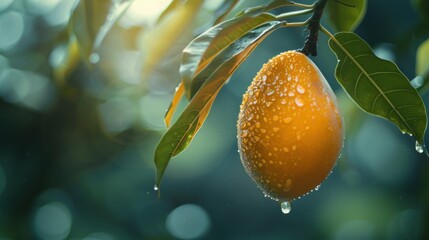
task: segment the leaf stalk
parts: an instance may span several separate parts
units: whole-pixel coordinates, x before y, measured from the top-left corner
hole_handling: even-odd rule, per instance
[[[309,23],[307,27],[309,34],[306,38],[304,45],[301,49],[297,50],[298,51],[308,56],[308,55],[317,56],[317,43],[319,34],[318,34],[320,26],[320,22],[327,0],[318,0],[314,3],[313,14],[309,19]]]

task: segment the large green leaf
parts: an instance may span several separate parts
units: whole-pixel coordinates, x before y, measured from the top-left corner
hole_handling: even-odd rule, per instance
[[[398,68],[394,63],[376,57],[367,43],[354,33],[347,32],[338,33],[328,41],[331,48],[336,55],[338,60],[338,64],[336,68],[336,78],[352,99],[364,110],[370,113],[389,120],[397,126],[403,133],[407,133],[414,136],[419,143],[423,145],[427,121],[425,106],[419,94],[411,85],[409,81]]]
[[[328,0],[326,7],[326,13],[333,27],[338,31],[353,31],[358,26],[362,19],[365,14],[366,10],[367,0]]]
[[[257,26],[276,19],[273,15],[264,13],[256,16],[249,15],[245,15],[241,17],[234,18],[230,20],[217,25],[211,28],[196,38],[183,50],[182,63],[180,69],[182,79],[188,99],[192,98],[195,93],[201,85],[204,79],[200,79],[200,81],[195,81],[193,77],[203,69],[220,53],[227,47]]]
[[[71,19],[69,29],[76,38],[81,51],[81,55],[86,63],[94,63],[98,62],[99,58],[98,54],[96,52],[105,37],[114,24],[116,22],[129,6],[132,0],[98,0],[96,1],[80,0],[74,10]]]
[[[285,24],[284,22],[277,21],[273,21],[260,25],[230,45],[219,55],[214,58],[211,64],[197,75],[195,79],[205,79],[204,83],[189,103],[177,120],[166,133],[162,137],[156,149],[154,161],[157,169],[156,185],[159,186],[166,168],[171,158],[183,151],[189,144],[203,123],[218,92],[238,67],[247,57],[253,50],[267,35]],[[215,68],[210,68],[210,65],[217,67]]]

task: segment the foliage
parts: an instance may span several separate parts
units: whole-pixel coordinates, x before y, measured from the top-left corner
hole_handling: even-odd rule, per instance
[[[310,32],[306,44],[313,44],[318,40],[314,30],[310,27],[314,17],[320,15],[327,2],[326,10],[331,24],[339,33],[333,35],[322,27],[323,31],[330,37],[329,44],[339,61],[335,75],[339,83],[360,108],[369,113],[385,118],[399,127],[402,132],[411,134],[417,139],[416,146],[420,152],[424,150],[424,136],[427,124],[426,110],[420,95],[393,62],[376,57],[367,43],[357,35],[349,31],[356,29],[366,12],[366,0],[361,0],[349,5],[348,1],[317,1],[312,5],[299,4],[294,2],[275,0],[267,4],[246,9],[235,16],[220,23],[207,30],[195,39],[184,49],[181,68],[182,80],[177,93],[166,115],[166,122],[168,127],[183,93],[191,100],[175,122],[165,133],[157,147],[155,155],[155,163],[157,167],[157,176],[156,185],[160,184],[164,172],[171,158],[177,155],[187,147],[203,123],[218,92],[250,52],[245,53],[243,57],[238,60],[230,57],[231,47],[246,52],[247,49],[256,47],[261,41],[247,41],[257,37],[261,39],[274,31],[261,31],[261,29],[277,26],[274,30],[280,27],[307,27]],[[286,18],[314,13],[313,17],[304,22],[286,22]],[[284,11],[276,15],[268,12],[285,6],[295,6],[303,10]],[[231,67],[224,67],[225,63]]]
[[[331,239],[345,236],[365,238],[428,238],[427,223],[429,197],[427,159],[409,147],[413,144],[408,135],[402,135],[395,127],[401,127],[423,143],[425,110],[421,107],[404,107],[403,103],[414,100],[420,106],[421,100],[410,87],[404,75],[411,79],[411,84],[426,101],[429,88],[428,54],[429,19],[427,0],[391,1],[328,0],[322,16],[322,31],[311,31],[309,19],[315,14],[313,0],[292,1],[234,0],[213,1],[205,0],[64,0],[60,1],[2,0],[0,4],[0,133],[0,238],[13,239],[161,239],[180,238],[171,231],[170,218],[183,203],[192,203],[189,210],[205,210],[208,233],[193,238],[235,238],[244,239],[261,234],[268,239],[281,239],[287,234],[305,239]],[[298,214],[288,217],[281,217],[278,210],[251,186],[245,173],[236,169],[239,163],[235,139],[235,124],[239,102],[244,89],[264,60],[282,51],[301,48],[306,36],[311,32],[322,35],[317,41],[319,55],[312,58],[336,92],[345,120],[346,138],[343,152],[333,173],[327,180],[329,185],[295,206],[312,214]],[[392,101],[394,107],[384,104],[374,113],[382,115],[386,109],[396,109],[405,120],[415,114],[421,119],[407,125],[399,119],[391,124],[364,111],[353,98],[353,92],[346,92],[340,87],[349,80],[346,75],[335,81],[336,54],[341,54],[340,62],[344,62],[344,52],[335,41],[349,49],[352,45],[345,44],[343,37],[353,37],[362,38],[354,43],[371,47],[371,70],[381,67],[396,72],[380,85],[385,98],[381,95],[376,102]],[[167,167],[164,197],[158,200],[153,190],[155,149],[165,129],[162,119],[171,100],[171,106],[165,117],[167,129],[157,150],[158,183]],[[359,65],[346,60],[349,70],[355,74]],[[393,87],[407,91],[385,94],[390,89],[384,87]],[[366,98],[359,94],[357,99],[374,101],[374,94]],[[272,219],[258,222],[258,228],[252,229],[256,219]],[[173,151],[167,146],[170,139],[177,149]],[[374,89],[373,85],[366,82],[365,88]],[[187,229],[198,229],[195,224]]]

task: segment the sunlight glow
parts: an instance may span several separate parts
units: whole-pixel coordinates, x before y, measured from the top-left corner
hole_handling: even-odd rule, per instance
[[[119,23],[121,26],[126,28],[129,27],[145,25],[150,25],[154,24],[157,19],[164,9],[170,4],[171,0],[159,0],[155,1],[151,0],[135,0],[130,6],[124,16],[120,19]]]

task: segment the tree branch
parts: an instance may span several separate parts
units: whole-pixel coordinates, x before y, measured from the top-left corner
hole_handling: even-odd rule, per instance
[[[314,10],[313,15],[309,18],[307,29],[309,32],[308,36],[306,38],[304,45],[301,49],[297,50],[298,51],[308,56],[308,55],[317,56],[317,43],[319,34],[320,22],[323,12],[325,6],[327,2],[327,0],[317,0],[314,4]]]

